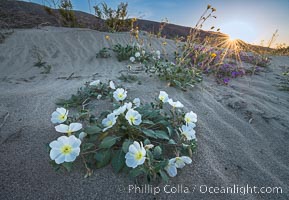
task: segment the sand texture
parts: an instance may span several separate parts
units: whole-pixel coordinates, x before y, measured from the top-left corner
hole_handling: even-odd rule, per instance
[[[272,64],[263,72],[252,77],[239,78],[232,81],[229,86],[218,85],[212,77],[206,77],[202,83],[186,92],[174,88],[168,87],[166,83],[153,76],[149,76],[143,72],[136,75],[142,84],[122,82],[117,78],[121,72],[126,73],[129,62],[118,62],[115,55],[108,59],[95,58],[95,54],[103,47],[109,47],[110,42],[125,44],[130,43],[130,37],[128,33],[103,33],[86,29],[75,29],[46,27],[41,29],[27,29],[17,30],[0,45],[0,189],[0,199],[157,199],[269,199],[284,200],[289,199],[289,155],[288,151],[289,141],[289,93],[278,90],[275,85],[279,82],[277,78],[284,66],[289,66],[289,57],[272,57]],[[76,163],[74,170],[70,173],[65,172],[56,173],[48,163],[50,159],[44,145],[59,136],[50,120],[50,116],[56,107],[55,102],[58,98],[67,98],[86,82],[97,79],[107,81],[111,79],[127,88],[130,97],[139,97],[144,102],[149,102],[157,96],[160,90],[165,90],[174,99],[181,101],[185,106],[187,111],[192,110],[198,114],[197,134],[198,142],[198,147],[193,156],[193,163],[180,171],[177,177],[170,179],[169,185],[174,186],[181,185],[191,187],[196,186],[196,190],[188,194],[179,192],[175,194],[167,194],[163,191],[157,195],[149,194],[135,194],[127,191],[129,184],[135,184],[123,174],[114,174],[110,167],[94,171],[93,176],[87,179],[83,178],[85,170],[80,161]],[[199,190],[200,185],[215,186],[231,186],[235,184],[241,186],[247,185],[261,187],[275,186],[282,187],[284,194],[202,194]],[[44,61],[52,66],[50,74],[41,74],[42,70],[34,66],[33,50],[36,46],[44,57]],[[174,50],[174,42],[169,40],[165,50],[171,54]],[[153,49],[160,49],[162,41],[157,39],[152,39]],[[110,35],[111,41],[105,40],[105,35]],[[163,182],[159,187],[165,187]]]

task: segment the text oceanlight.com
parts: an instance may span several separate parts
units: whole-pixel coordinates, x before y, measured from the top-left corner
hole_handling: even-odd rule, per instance
[[[237,194],[241,195],[252,194],[282,194],[282,187],[272,186],[264,186],[260,187],[256,186],[246,185],[241,186],[236,184],[228,186],[222,186],[196,185],[186,186],[181,184],[175,185],[154,186],[152,185],[146,184],[144,185],[137,185],[119,186],[119,192],[136,193],[149,194],[153,194],[155,195],[161,193],[175,194],[176,193],[190,193],[213,194]]]

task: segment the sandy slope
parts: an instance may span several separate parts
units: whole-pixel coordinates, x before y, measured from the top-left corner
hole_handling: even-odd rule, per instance
[[[289,57],[274,57],[268,71],[255,76],[234,80],[229,87],[217,85],[211,78],[206,78],[204,82],[189,92],[182,92],[174,88],[170,88],[156,78],[147,76],[143,73],[138,75],[142,85],[135,83],[121,83],[129,89],[129,94],[133,97],[139,97],[145,101],[150,101],[158,94],[159,90],[166,90],[169,95],[185,104],[186,108],[194,111],[198,114],[199,120],[197,129],[198,137],[198,149],[193,158],[193,164],[179,171],[179,175],[169,181],[171,186],[180,186],[193,188],[196,184],[196,190],[189,194],[182,193],[172,194],[167,194],[163,191],[158,195],[128,193],[127,189],[132,182],[123,175],[117,175],[113,173],[110,167],[96,171],[90,179],[83,179],[84,171],[80,163],[76,164],[81,168],[76,169],[71,173],[55,173],[48,163],[49,157],[43,145],[59,136],[50,122],[50,114],[56,108],[54,103],[57,98],[67,98],[86,82],[95,79],[107,80],[112,79],[120,83],[117,77],[121,71],[125,71],[127,62],[119,63],[114,56],[108,59],[96,59],[95,54],[101,48],[110,44],[103,37],[107,34],[83,29],[46,28],[41,30],[18,30],[5,41],[0,47],[0,127],[6,115],[6,120],[0,130],[0,199],[176,199],[289,199],[288,183],[289,177],[289,93],[278,91],[274,85],[278,83],[276,77],[281,71],[281,66],[289,66]],[[202,194],[199,190],[201,185],[214,186],[232,186],[234,185],[263,187],[278,186],[283,188],[283,194]],[[32,56],[33,46],[37,46],[45,57],[45,61],[52,66],[51,74],[39,74],[42,70],[33,66],[35,60]],[[113,42],[130,43],[129,34],[124,33],[110,34]],[[168,41],[167,52],[173,52],[173,42]],[[153,40],[153,47],[159,49],[161,41]],[[60,78],[70,76],[74,72],[72,79],[66,80]],[[125,187],[126,191],[118,191]],[[159,185],[162,190],[165,185]]]

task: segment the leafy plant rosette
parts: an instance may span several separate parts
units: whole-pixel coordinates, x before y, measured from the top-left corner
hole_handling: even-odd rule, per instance
[[[153,103],[142,104],[138,97],[130,101],[124,88],[116,88],[112,82],[107,87],[112,90],[113,106],[114,110],[109,112],[105,111],[95,120],[91,120],[90,117],[80,119],[70,115],[70,111],[62,107],[53,112],[51,118],[51,123],[56,124],[55,130],[60,133],[64,134],[49,144],[49,152],[51,160],[51,164],[57,169],[63,167],[70,171],[75,160],[81,158],[85,167],[87,170],[86,177],[90,176],[94,169],[104,167],[110,164],[115,172],[124,172],[129,174],[133,178],[145,178],[150,181],[160,178],[167,182],[168,176],[173,177],[177,175],[177,170],[192,162],[191,158],[196,145],[196,139],[195,128],[197,120],[197,115],[192,111],[185,113],[183,110],[184,106],[181,102],[172,100],[165,91],[160,91],[159,95]]]

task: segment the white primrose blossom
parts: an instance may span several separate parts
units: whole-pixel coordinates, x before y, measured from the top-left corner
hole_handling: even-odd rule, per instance
[[[115,89],[117,90],[113,92],[113,97],[118,101],[123,101],[127,96],[127,91],[126,90],[122,88],[117,88],[119,89]]]
[[[175,177],[177,174],[177,168],[182,168],[186,165],[184,164],[191,164],[192,162],[191,158],[187,156],[180,156],[182,157],[178,157],[170,159],[168,164],[165,168],[165,169],[170,177]]]
[[[116,122],[117,118],[114,113],[110,113],[112,114],[108,114],[107,117],[102,120],[102,124],[105,128],[104,127],[103,132],[104,132],[108,129],[112,127]]]
[[[122,105],[124,106],[121,106],[118,108],[114,110],[113,109],[113,114],[117,116],[122,114],[126,111],[127,107],[127,105]]]
[[[55,130],[58,132],[63,133],[68,133],[66,134],[70,135],[74,132],[76,132],[82,129],[82,124],[78,123],[72,123],[68,125],[62,124],[55,126]]]
[[[132,109],[131,109],[126,113],[125,117],[128,121],[130,125],[137,125],[141,124],[142,121],[141,116],[138,112]]]
[[[181,125],[183,126],[179,129],[181,133],[181,134],[185,136],[187,140],[191,140],[196,139],[195,130],[193,129],[194,127],[187,125]]]
[[[113,81],[110,81],[109,83],[109,87],[114,90],[116,89],[115,85]]]
[[[169,98],[167,93],[164,91],[160,91],[159,95],[159,99],[164,103],[168,102]]]
[[[102,95],[100,94],[98,95],[97,96],[97,100],[100,100],[102,97]]]
[[[140,52],[136,52],[135,55],[136,58],[140,57]]]
[[[133,141],[135,142],[129,146],[129,151],[126,153],[125,157],[126,161],[126,165],[129,167],[135,168],[139,165],[142,165],[145,161],[146,157],[146,151],[144,147],[143,148],[143,143],[138,143],[137,141]]]
[[[127,103],[127,101],[124,105],[126,106],[127,110],[130,110],[132,107],[132,103],[130,102]]]
[[[96,80],[94,81],[93,81],[88,85],[93,86],[98,86],[100,84],[100,80]]]
[[[191,158],[187,156],[180,156],[182,157],[178,157],[174,158],[176,167],[178,168],[182,168],[186,165],[184,164],[191,164],[192,162]]]
[[[153,51],[153,54],[155,54],[153,57],[154,60],[159,60],[160,58],[160,54],[161,54],[159,50],[155,51]]]
[[[179,101],[174,102],[172,99],[169,99],[168,102],[173,108],[182,108],[185,106]]]
[[[197,122],[197,114],[192,111],[190,112],[185,114],[184,121],[187,123],[185,124],[191,125],[195,127],[195,124],[193,124]]]
[[[134,57],[130,57],[130,60],[133,64],[135,62],[135,58]]]
[[[87,133],[83,132],[81,132],[78,137],[81,141],[87,136]]]
[[[136,108],[140,106],[140,99],[139,98],[135,98],[133,101],[133,104],[135,105],[135,109]]]
[[[64,162],[73,162],[79,154],[80,152],[80,148],[81,140],[77,138],[73,135],[72,135],[68,137],[66,136],[62,136],[60,137],[56,140],[51,142],[49,145],[51,149],[50,154],[50,158],[56,162],[58,164],[60,164]]]
[[[177,174],[177,169],[175,163],[175,159],[173,158],[174,159],[170,159],[168,165],[164,168],[167,172],[170,177],[175,177]]]
[[[142,50],[142,55],[145,55],[146,51],[145,53],[145,50]]]
[[[62,108],[57,108],[56,111],[53,112],[51,116],[51,122],[55,124],[58,123],[62,123],[66,121],[67,120],[67,116],[69,111],[64,108],[60,107]]]

